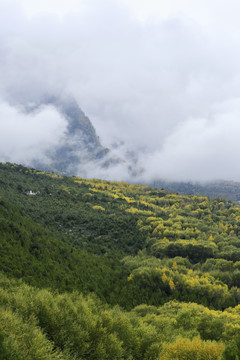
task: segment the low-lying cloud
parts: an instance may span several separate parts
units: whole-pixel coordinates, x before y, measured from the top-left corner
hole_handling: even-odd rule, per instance
[[[80,106],[92,121],[104,145],[115,149],[114,153],[127,161],[130,153],[135,160],[137,168],[145,170],[140,179],[164,178],[174,180],[196,180],[229,179],[240,180],[240,172],[237,165],[239,149],[238,140],[240,132],[239,118],[240,70],[239,28],[233,29],[230,18],[226,13],[224,26],[213,26],[214,12],[224,20],[224,9],[237,3],[231,0],[228,4],[213,1],[207,23],[201,22],[207,9],[201,9],[199,20],[194,11],[190,14],[175,12],[174,16],[169,15],[164,19],[140,21],[120,0],[84,2],[84,10],[76,13],[70,12],[61,18],[52,14],[39,14],[28,18],[17,1],[7,3],[0,0],[0,71],[1,75],[0,92],[0,161],[31,162],[31,158],[41,158],[47,149],[56,146],[64,134],[64,121],[56,110],[45,108],[36,114],[26,115],[15,109],[20,104],[39,103],[48,96],[70,94],[76,98]],[[126,168],[118,164],[115,168],[104,173],[95,165],[85,169],[88,176],[129,179]]]
[[[58,144],[61,140],[66,129],[66,121],[55,109],[50,106],[46,106],[39,109],[36,112],[26,113],[22,110],[12,107],[6,103],[0,103],[0,147],[1,161],[6,162],[13,162],[26,164],[30,164],[34,160],[42,160],[47,162],[48,160],[46,153]]]
[[[240,128],[240,98],[223,103],[214,108],[208,118],[191,118],[179,126],[170,136],[166,138],[162,150],[142,157],[142,164],[147,163],[148,172],[145,175],[148,180],[152,178],[159,179],[159,169],[161,169],[161,176],[163,179],[187,181],[191,180],[198,181],[206,181],[210,179],[231,180],[236,180],[240,179],[240,170],[237,159],[240,152],[240,144],[239,140]]]

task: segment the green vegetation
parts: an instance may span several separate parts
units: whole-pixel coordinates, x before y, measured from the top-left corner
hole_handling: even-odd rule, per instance
[[[222,199],[212,199],[200,196],[175,195],[145,186],[61,176],[7,163],[0,166],[0,359],[103,359],[151,360],[188,359],[238,359],[240,355],[240,208],[238,204]]]

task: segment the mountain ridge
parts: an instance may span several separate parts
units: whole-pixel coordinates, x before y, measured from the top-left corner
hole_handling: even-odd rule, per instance
[[[67,123],[67,127],[62,140],[61,140],[60,144],[46,154],[48,158],[48,164],[37,161],[33,161],[32,166],[48,171],[53,171],[70,175],[71,174],[76,174],[78,168],[87,164],[88,163],[96,161],[102,166],[106,166],[106,162],[110,156],[110,150],[106,148],[102,145],[94,127],[89,119],[80,108],[76,100],[70,97],[60,98],[54,97],[48,97],[38,106],[42,106],[43,104],[52,106],[63,116]]]

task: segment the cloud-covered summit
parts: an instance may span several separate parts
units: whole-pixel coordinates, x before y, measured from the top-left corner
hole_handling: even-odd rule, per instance
[[[240,110],[239,26],[234,15],[238,8],[237,1],[223,2],[212,1],[208,8],[206,2],[193,6],[187,11],[186,1],[170,1],[172,8],[165,17],[152,16],[142,21],[124,1],[94,1],[84,2],[81,11],[65,13],[61,18],[53,13],[36,13],[31,16],[26,15],[19,1],[7,1],[0,0],[0,100],[0,160],[22,162],[50,151],[65,136],[67,123],[60,112],[50,105],[41,106],[38,111],[27,114],[22,111],[22,106],[30,107],[40,103],[50,94],[60,97],[67,93],[72,95],[91,120],[104,147],[113,149],[116,156],[127,160],[130,153],[137,162],[137,167],[146,169],[141,179],[161,177],[181,180],[240,179],[240,170],[236,164],[240,147],[238,139]],[[118,167],[104,175],[110,178],[127,179],[129,175],[123,168]],[[98,177],[103,176],[99,168],[90,166],[86,171],[87,175]],[[166,6],[158,3],[157,12],[166,14]],[[151,0],[148,7],[154,7],[157,3]],[[140,1],[139,7],[143,9],[144,1]]]

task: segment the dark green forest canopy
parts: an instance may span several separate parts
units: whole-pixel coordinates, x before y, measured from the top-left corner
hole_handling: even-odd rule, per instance
[[[74,177],[66,177],[8,163],[0,165],[0,266],[2,277],[0,284],[0,351],[6,359],[171,359],[191,358],[183,344],[187,342],[193,358],[206,359],[236,359],[240,352],[240,341],[238,337],[240,325],[240,208],[238,204],[222,199],[212,199],[202,196],[176,195],[147,186]],[[24,352],[31,338],[32,344],[27,358]],[[20,328],[24,336],[20,336]]]

